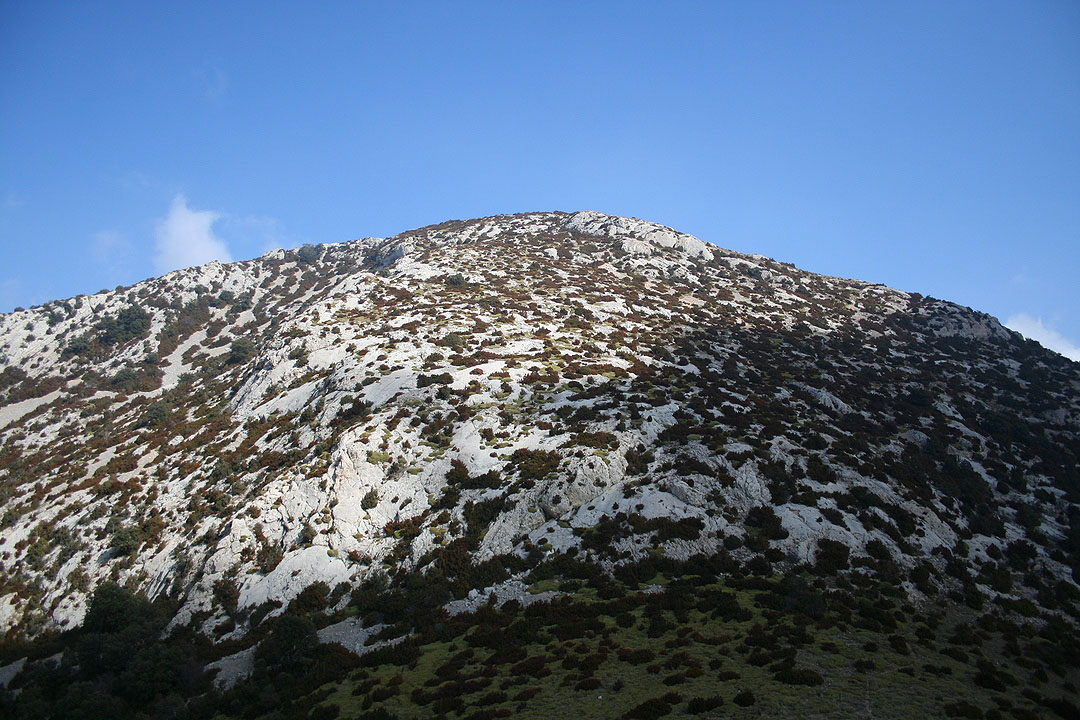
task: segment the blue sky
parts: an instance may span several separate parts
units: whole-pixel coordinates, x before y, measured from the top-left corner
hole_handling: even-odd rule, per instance
[[[447,219],[536,210],[592,209],[662,222],[725,247],[768,255],[810,270],[879,282],[973,306],[1080,357],[1080,4],[1074,2],[462,3],[57,3],[0,1],[0,311],[144,279],[188,261],[217,257],[246,259],[273,247],[386,235]]]

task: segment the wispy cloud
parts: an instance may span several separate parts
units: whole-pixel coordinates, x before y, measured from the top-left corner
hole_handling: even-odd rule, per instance
[[[26,200],[12,192],[10,192],[5,195],[3,200],[0,205],[4,210],[11,210],[22,207],[26,205]]]
[[[285,230],[281,222],[276,218],[268,216],[243,216],[223,215],[221,219],[222,229],[236,247],[241,247],[262,254],[280,248],[294,247],[296,243]]]
[[[89,248],[90,256],[94,264],[104,270],[110,282],[119,280],[126,277],[127,271],[131,264],[134,247],[124,234],[114,230],[103,230],[93,235]]]
[[[219,68],[215,67],[204,74],[203,80],[204,84],[204,98],[211,101],[216,101],[221,99],[226,95],[229,85],[228,75]]]
[[[185,195],[179,194],[173,198],[168,214],[158,222],[155,232],[156,246],[155,266],[160,273],[206,263],[215,260],[230,262],[232,257],[224,241],[214,234],[213,225],[223,215],[213,211],[200,211],[189,209]]]
[[[153,184],[146,174],[139,170],[130,170],[112,179],[123,191],[141,191],[152,188]]]
[[[1005,323],[1006,327],[1020,333],[1030,339],[1037,341],[1046,348],[1056,352],[1074,361],[1080,361],[1080,346],[1064,336],[1055,329],[1044,324],[1041,318],[1033,317],[1025,313],[1018,313],[1009,317]]]

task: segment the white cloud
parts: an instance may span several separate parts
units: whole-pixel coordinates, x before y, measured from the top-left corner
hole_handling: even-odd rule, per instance
[[[1035,318],[1025,313],[1018,313],[1009,317],[1005,323],[1006,327],[1018,332],[1030,339],[1037,341],[1046,348],[1056,352],[1074,361],[1080,361],[1080,346],[1063,336],[1056,330],[1045,325],[1041,318]]]
[[[214,234],[212,226],[222,215],[213,211],[198,211],[188,208],[186,196],[179,194],[173,198],[168,215],[158,223],[155,232],[157,254],[154,260],[157,270],[161,273],[214,261],[230,262],[232,257],[225,243]]]

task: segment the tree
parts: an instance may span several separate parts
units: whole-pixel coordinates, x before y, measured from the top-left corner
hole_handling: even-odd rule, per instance
[[[256,348],[253,341],[245,337],[241,337],[233,341],[230,347],[230,352],[227,360],[228,364],[236,364],[246,362],[254,356]]]
[[[133,526],[124,526],[117,529],[113,534],[110,545],[111,549],[116,551],[118,555],[125,556],[134,554],[145,541],[145,534],[139,527]]]
[[[115,633],[136,622],[153,618],[155,614],[152,606],[146,599],[112,582],[100,585],[95,591],[90,602],[83,625],[83,631],[87,633]]]
[[[105,583],[96,590],[90,603],[78,643],[77,654],[80,664],[97,672],[122,671],[136,655],[152,645],[165,625],[165,621],[150,602],[132,592],[113,583]]]
[[[817,542],[816,569],[819,574],[829,575],[848,568],[850,550],[844,543],[826,538],[819,538]]]
[[[171,416],[171,410],[167,402],[163,401],[158,401],[148,406],[143,416],[142,422],[145,426],[156,428],[166,424],[169,420]]]
[[[304,264],[314,264],[322,257],[322,249],[318,246],[307,243],[297,250],[297,255],[298,261]]]
[[[319,644],[318,637],[314,626],[310,620],[287,612],[278,618],[267,637],[256,648],[256,659],[262,662],[269,670],[295,670],[307,664],[309,659]]]
[[[151,315],[143,310],[134,306],[129,306],[119,312],[115,318],[110,317],[104,319],[98,323],[99,337],[100,342],[106,346],[122,343],[145,336],[151,328]]]

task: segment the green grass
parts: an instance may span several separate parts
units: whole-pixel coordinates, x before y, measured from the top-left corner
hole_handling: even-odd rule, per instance
[[[708,717],[819,718],[945,718],[945,706],[963,699],[991,717],[1059,717],[1020,693],[1026,688],[1045,697],[1065,697],[1075,704],[1077,694],[1064,683],[1080,681],[1075,667],[1065,669],[1066,678],[1049,671],[1046,683],[1039,683],[1035,667],[1026,667],[999,652],[1003,642],[1000,633],[990,633],[974,646],[964,646],[970,657],[966,664],[942,653],[954,627],[972,624],[976,616],[965,609],[952,609],[941,621],[931,640],[921,641],[914,632],[923,613],[893,602],[897,627],[890,631],[859,628],[856,622],[836,621],[830,612],[816,621],[797,613],[769,610],[761,601],[768,592],[716,584],[695,588],[682,585],[667,592],[700,593],[710,590],[733,591],[741,608],[750,613],[745,619],[727,620],[711,616],[709,608],[691,609],[680,620],[670,610],[658,613],[667,623],[660,632],[649,632],[649,606],[641,605],[626,615],[597,617],[600,625],[577,636],[559,640],[558,622],[539,631],[535,641],[519,645],[528,658],[546,658],[547,677],[531,677],[512,670],[517,659],[502,663],[489,648],[477,646],[475,628],[451,640],[423,644],[419,658],[412,666],[381,665],[352,673],[342,681],[324,686],[322,705],[338,706],[341,718],[358,717],[378,707],[404,719],[438,716],[435,703],[414,703],[412,691],[437,692],[441,689],[464,702],[464,712],[446,711],[446,718],[491,717],[538,718],[571,717],[584,719],[620,717],[647,700],[675,691],[680,697],[670,716],[686,716],[689,700],[719,695],[724,701]],[[974,684],[976,655],[998,664],[1021,682],[1003,691],[988,690]],[[473,656],[457,670],[461,677],[482,686],[459,692],[437,678],[437,672],[453,655],[473,646]],[[823,679],[822,685],[789,685],[773,677],[785,653],[792,654],[795,667],[816,671]],[[764,665],[748,641],[756,624],[779,639]],[[596,688],[578,686],[590,674],[575,666],[576,659],[604,655],[592,674]],[[653,659],[636,665],[619,659],[619,651],[651,651]],[[749,689],[757,699],[750,709],[733,704],[735,695]],[[584,605],[599,602],[596,591],[586,585],[575,597]],[[561,583],[554,578],[532,584],[530,592],[558,589]],[[904,638],[907,654],[890,646],[890,634]],[[508,699],[480,707],[481,700],[501,691]],[[391,681],[400,675],[399,693],[383,698]],[[525,689],[538,689],[530,699],[516,702],[512,698]],[[947,674],[927,671],[926,665],[947,669]],[[518,610],[515,617],[527,620],[529,613]],[[801,633],[804,641],[791,640]]]
[[[528,592],[535,595],[550,591],[555,591],[559,589],[560,582],[555,579],[547,579],[534,583],[528,587]]]

